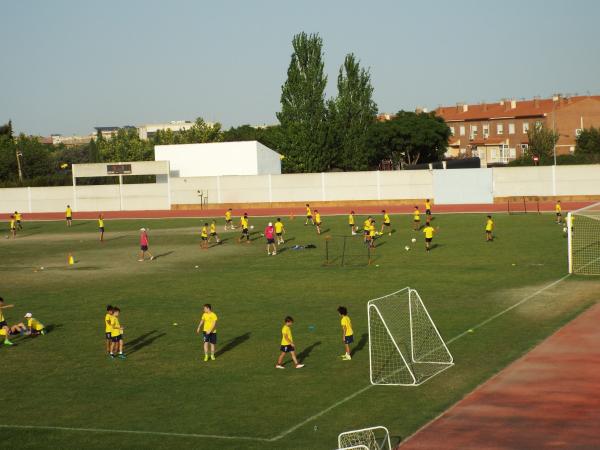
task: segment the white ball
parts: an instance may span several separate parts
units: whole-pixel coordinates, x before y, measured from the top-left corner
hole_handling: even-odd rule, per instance
[[[194,267],[197,269],[200,267],[197,265]]]
[[[252,225],[251,224],[250,229],[254,229],[254,226]]]
[[[42,266],[41,265],[40,270],[44,270],[44,267]]]
[[[416,242],[416,238],[412,238],[411,242],[414,243]]]
[[[411,249],[410,248],[409,246],[405,246],[405,250],[407,251]]]
[[[566,226],[565,228],[564,226],[563,231],[564,232],[566,233],[568,231]]]

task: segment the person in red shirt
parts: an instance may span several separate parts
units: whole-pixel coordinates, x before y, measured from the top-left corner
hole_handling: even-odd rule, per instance
[[[143,262],[145,259],[146,252],[150,257],[150,261],[154,259],[154,257],[150,252],[148,249],[149,245],[149,241],[146,229],[141,227],[140,232],[140,255],[138,261]]]
[[[275,232],[273,225],[270,221],[264,231],[264,235],[267,241],[267,251],[268,255],[276,255]],[[272,251],[271,253],[271,249],[272,247]]]

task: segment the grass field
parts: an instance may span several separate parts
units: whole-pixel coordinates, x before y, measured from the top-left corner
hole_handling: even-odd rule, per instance
[[[4,311],[9,323],[19,322],[28,310],[51,329],[45,337],[15,339],[16,346],[0,348],[2,367],[2,441],[10,448],[132,448],[164,447],[271,449],[332,449],[340,432],[372,425],[387,425],[396,442],[409,435],[594,302],[597,279],[569,277],[479,328],[481,323],[566,275],[566,246],[561,227],[548,215],[496,216],[496,241],[484,242],[484,215],[439,215],[433,223],[440,228],[434,251],[425,253],[421,234],[410,230],[410,216],[392,216],[395,234],[379,239],[374,264],[367,267],[323,266],[323,239],[299,219],[286,221],[288,245],[315,243],[317,249],[296,251],[287,248],[274,257],[267,257],[262,237],[254,233],[252,245],[236,244],[237,233],[221,233],[226,243],[202,252],[199,247],[199,225],[204,219],[140,220],[106,221],[106,243],[98,243],[95,221],[76,221],[70,230],[61,222],[28,222],[17,240],[0,240],[0,295],[16,307]],[[369,387],[366,301],[407,286],[417,288],[455,359],[457,365],[419,387]],[[106,303],[120,305],[128,360],[111,360],[104,354],[103,317]],[[216,362],[202,362],[201,339],[194,333],[204,302],[210,302],[219,316],[219,350]],[[295,317],[294,335],[305,369],[274,370],[283,316]],[[355,355],[350,363],[338,359],[342,351],[337,305],[347,305],[355,327]],[[153,262],[136,262],[139,227],[150,226],[151,251],[159,257]],[[348,233],[345,217],[326,217],[327,234]],[[20,428],[20,426],[83,428],[79,430]],[[78,263],[70,267],[65,263],[71,251]],[[261,230],[267,220],[256,218],[251,223]],[[121,433],[109,430],[130,430],[141,433]]]

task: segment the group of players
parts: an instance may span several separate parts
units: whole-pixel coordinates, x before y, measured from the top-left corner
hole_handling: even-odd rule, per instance
[[[10,325],[7,322],[4,315],[4,309],[8,309],[15,306],[12,304],[5,304],[4,299],[0,296],[0,337],[3,341],[3,344],[7,346],[11,346],[14,344],[10,339],[11,336],[21,335],[25,335],[33,337],[46,334],[46,327],[29,312],[24,315],[25,323],[20,322]]]

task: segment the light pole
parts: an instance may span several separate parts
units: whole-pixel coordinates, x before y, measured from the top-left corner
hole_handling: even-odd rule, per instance
[[[16,151],[16,157],[18,168],[18,174],[20,182],[21,184],[23,181],[23,177],[21,163],[21,159],[23,155],[21,151],[17,150]]]
[[[556,131],[555,111],[556,103],[557,102],[553,101],[552,117],[553,121],[552,123],[553,125],[553,129],[552,127],[553,133],[553,161],[555,167],[557,165],[556,154],[556,143],[557,139],[555,139]]]

